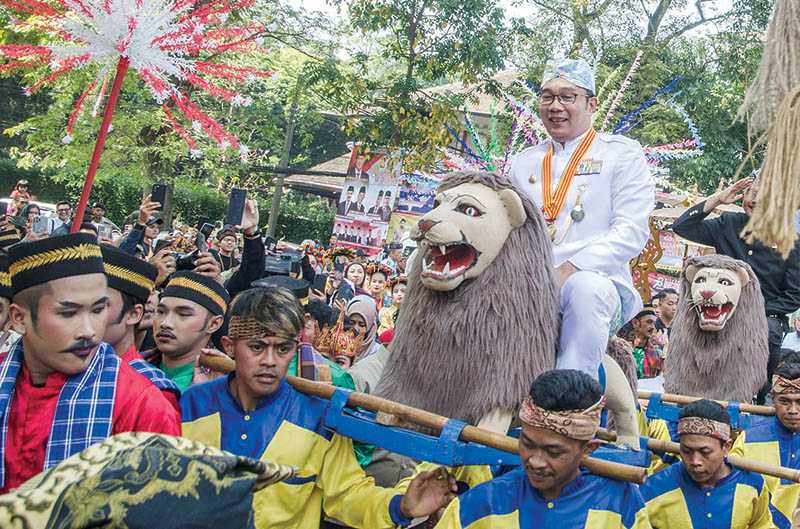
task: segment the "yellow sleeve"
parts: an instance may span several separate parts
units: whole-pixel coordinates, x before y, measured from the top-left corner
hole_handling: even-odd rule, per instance
[[[770,509],[770,495],[765,483],[761,489],[760,493],[754,501],[754,506],[752,519],[748,529],[775,529],[775,527]]]
[[[494,478],[492,474],[491,469],[488,465],[469,465],[471,466],[447,467],[447,469],[455,478],[459,482],[465,483],[469,490]],[[393,489],[399,494],[404,494],[410,483],[419,473],[437,470],[441,465],[427,462],[423,462],[416,466],[412,475],[402,479],[397,483]]]
[[[737,436],[729,452],[729,455],[741,457],[744,457],[744,452],[746,433],[743,429]]]
[[[653,529],[650,520],[647,507],[645,506],[640,509],[636,514],[633,526],[629,529]]]
[[[351,439],[338,435],[334,435],[324,456],[322,465],[316,484],[323,492],[323,509],[327,515],[346,525],[358,528],[373,529],[391,528],[396,525],[392,520],[389,509],[392,498],[398,494],[395,490],[378,487],[372,478],[366,475],[355,458]]]
[[[459,499],[455,498],[447,507],[442,517],[434,528],[436,529],[462,529],[460,518],[460,506]]]
[[[647,437],[659,440],[667,441],[671,441],[671,440],[666,421],[659,419],[655,419],[647,422]],[[665,462],[660,456],[660,454],[653,452],[651,458],[651,463],[647,472],[648,476],[652,475],[669,467],[672,463]]]

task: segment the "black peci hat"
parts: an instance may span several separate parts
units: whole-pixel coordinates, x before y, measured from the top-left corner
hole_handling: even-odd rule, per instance
[[[111,245],[102,245],[101,248],[106,276],[108,281],[108,286],[133,297],[141,303],[146,303],[148,297],[155,287],[155,281],[158,275],[158,269],[153,265]]]
[[[41,240],[16,244],[9,248],[9,271],[13,294],[15,295],[26,289],[58,279],[68,277],[98,273],[105,274],[101,250],[94,236],[83,233],[64,235]]]
[[[199,304],[215,315],[225,315],[230,298],[227,291],[220,283],[206,276],[193,272],[176,272],[162,293],[162,298],[171,297],[185,299]]]

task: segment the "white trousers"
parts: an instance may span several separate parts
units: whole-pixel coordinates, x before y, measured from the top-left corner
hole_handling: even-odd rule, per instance
[[[586,271],[578,271],[570,276],[562,288],[560,294],[560,305],[562,316],[560,341],[556,368],[561,369],[574,369],[582,371],[597,379],[599,366],[606,351],[612,321],[621,308],[621,301],[618,292],[611,280],[597,273]]]

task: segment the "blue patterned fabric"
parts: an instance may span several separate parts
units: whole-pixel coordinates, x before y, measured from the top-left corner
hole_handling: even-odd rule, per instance
[[[561,78],[574,84],[582,88],[589,90],[593,93],[596,93],[595,86],[595,76],[591,66],[584,59],[563,59],[550,61],[546,64],[542,81],[542,87],[552,79]]]
[[[50,468],[67,458],[110,436],[112,431],[113,408],[120,361],[111,347],[101,343],[86,370],[68,378],[60,393],[46,450],[44,469]],[[4,455],[12,397],[16,381],[22,365],[23,351],[21,339],[7,355],[0,366],[0,414],[2,414],[2,430],[0,430],[0,487],[5,483]]]
[[[169,391],[174,393],[179,400],[181,392],[177,385],[172,380],[168,378],[164,372],[143,359],[136,359],[128,363],[130,366],[149,380],[161,391]]]

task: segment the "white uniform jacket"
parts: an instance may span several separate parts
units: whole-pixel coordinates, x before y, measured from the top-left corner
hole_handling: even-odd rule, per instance
[[[632,284],[629,262],[641,252],[649,237],[649,217],[654,208],[655,186],[640,143],[624,136],[598,133],[597,138],[579,165],[563,206],[555,222],[557,232],[554,246],[554,267],[569,261],[578,269],[597,273],[610,279],[618,290],[622,303],[622,322],[628,321],[642,309],[642,300]],[[542,161],[550,144],[554,144],[553,167],[553,195],[571,156],[582,140],[583,136],[562,145],[549,139],[516,155],[511,162],[510,177],[533,201],[540,209],[543,204],[542,181]],[[579,221],[572,220],[571,213],[579,201],[584,211],[583,219]]]

